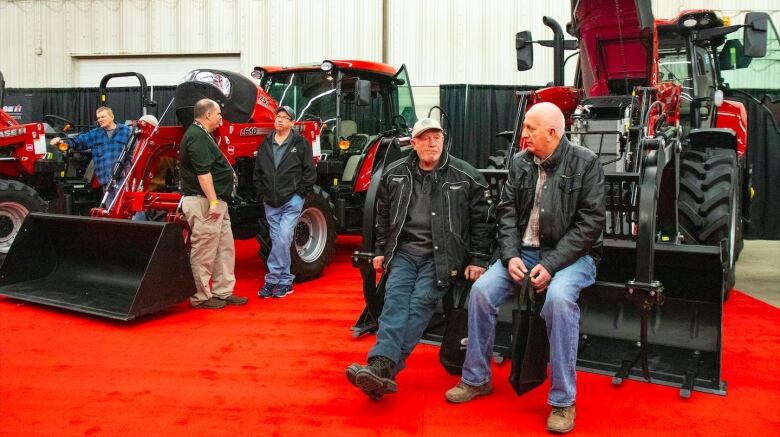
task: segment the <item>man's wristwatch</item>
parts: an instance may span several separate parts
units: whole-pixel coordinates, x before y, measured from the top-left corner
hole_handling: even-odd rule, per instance
[[[219,199],[216,199],[209,201],[210,206],[214,206],[219,204]]]

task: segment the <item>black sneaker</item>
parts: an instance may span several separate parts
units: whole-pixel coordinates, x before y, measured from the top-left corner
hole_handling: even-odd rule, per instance
[[[367,394],[373,398],[372,394],[384,395],[397,392],[397,385],[393,378],[393,371],[395,367],[395,363],[387,357],[381,356],[370,357],[368,366],[364,366],[357,371],[355,375],[355,385]]]
[[[349,382],[354,386],[361,388],[357,386],[356,379],[357,373],[362,369],[368,367],[355,363],[349,365],[346,369],[346,376]],[[379,400],[383,397],[383,393],[375,391],[370,392],[363,392],[373,400]]]
[[[276,286],[276,288],[273,293],[273,297],[276,298],[282,298],[288,295],[295,293],[293,287],[290,283],[289,285],[280,284]]]
[[[276,284],[274,284],[266,282],[257,293],[258,297],[263,298],[269,298],[273,295],[275,290]]]

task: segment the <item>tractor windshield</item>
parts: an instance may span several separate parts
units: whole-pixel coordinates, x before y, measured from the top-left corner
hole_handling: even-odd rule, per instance
[[[298,72],[268,75],[263,86],[264,90],[281,105],[291,106],[297,113],[298,120],[312,119],[325,121],[336,118],[336,81],[330,76],[321,71],[314,71],[310,72]]]
[[[298,121],[307,120],[318,120],[324,123],[322,132],[323,150],[333,149],[343,139],[347,139],[353,148],[359,149],[369,143],[372,137],[390,129],[397,124],[408,124],[416,121],[411,94],[408,85],[408,79],[405,75],[393,77],[359,70],[347,70],[325,71],[318,70],[286,71],[264,75],[260,86],[281,105],[287,105],[296,110]],[[370,85],[369,102],[358,102],[355,89],[358,79]]]
[[[694,126],[693,122],[692,105],[697,105],[699,120],[695,126],[706,126],[710,121],[709,115],[713,109],[711,96],[717,88],[717,82],[715,76],[714,60],[708,46],[693,46],[693,57],[688,53],[684,37],[673,31],[659,36],[659,61],[658,82],[668,81],[680,85],[682,89],[680,104],[681,125],[688,128]]]

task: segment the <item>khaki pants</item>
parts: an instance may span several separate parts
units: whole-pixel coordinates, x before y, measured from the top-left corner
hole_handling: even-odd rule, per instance
[[[227,204],[221,200],[216,209],[223,215],[217,220],[212,220],[209,214],[209,202],[205,197],[197,196],[183,196],[182,210],[191,230],[191,246],[190,261],[196,285],[197,291],[190,299],[191,304],[197,304],[213,297],[224,299],[232,295],[235,284],[234,268],[235,260],[235,250],[230,218],[228,214]]]

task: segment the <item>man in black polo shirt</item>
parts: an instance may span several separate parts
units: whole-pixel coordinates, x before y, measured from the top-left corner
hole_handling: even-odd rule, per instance
[[[191,246],[190,262],[198,291],[189,300],[194,308],[211,309],[223,308],[227,305],[242,305],[247,302],[247,298],[233,295],[235,283],[234,269],[235,251],[230,219],[226,200],[232,198],[235,178],[233,170],[210,134],[221,124],[222,117],[219,105],[211,99],[201,99],[194,106],[194,123],[188,127],[182,140],[179,157],[181,169],[182,210],[191,230]]]

